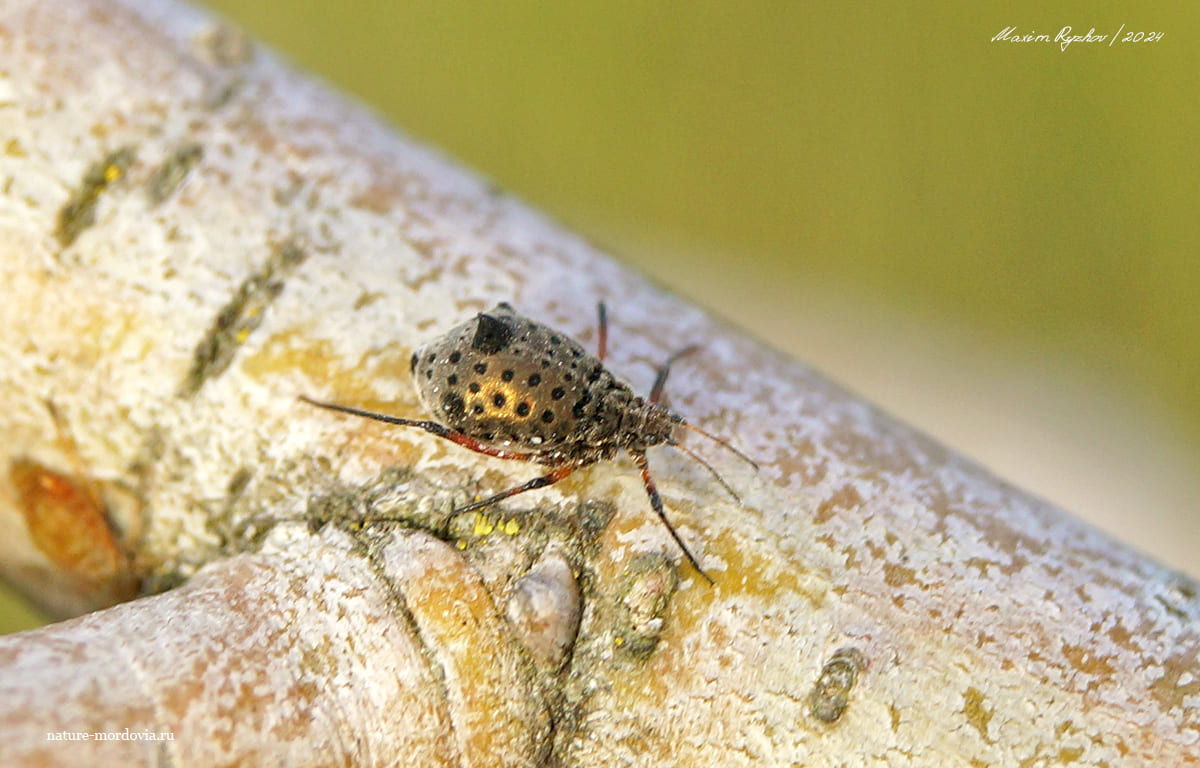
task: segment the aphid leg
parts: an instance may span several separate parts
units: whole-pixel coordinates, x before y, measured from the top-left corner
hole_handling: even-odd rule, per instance
[[[664,388],[672,365],[676,360],[699,349],[699,345],[691,345],[674,353],[662,364],[658,370],[655,381],[651,389],[648,399],[650,403],[657,403],[661,397]]]
[[[608,328],[606,307],[605,303],[602,301],[598,303],[598,343],[597,341],[598,350],[597,357],[602,363],[606,357]]]
[[[563,479],[578,469],[592,462],[583,462],[562,465],[545,475],[534,479],[520,486],[515,487],[486,498],[455,509],[455,513],[460,513],[470,511],[488,506],[518,494],[551,485]]]
[[[371,419],[395,425],[416,427],[476,452],[503,459],[516,460],[531,460],[532,453],[518,452],[494,448],[464,434],[432,421],[400,418],[340,405],[318,401],[301,395],[299,399],[314,406]]]
[[[711,585],[715,583],[702,568],[696,559],[679,536],[666,516],[661,498],[650,475],[647,459],[644,453],[631,453],[632,457],[640,469],[644,485],[652,507],[663,523],[694,569]]]

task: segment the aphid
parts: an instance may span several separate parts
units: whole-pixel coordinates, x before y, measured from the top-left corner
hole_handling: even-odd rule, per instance
[[[568,336],[517,314],[509,304],[501,303],[489,312],[482,313],[414,351],[410,365],[420,400],[437,421],[400,418],[300,397],[312,405],[398,425],[417,427],[469,449],[493,457],[532,462],[550,467],[551,471],[524,484],[456,509],[459,513],[485,507],[515,495],[554,484],[579,469],[612,458],[622,449],[630,454],[639,470],[652,507],[697,573],[713,584],[668,520],[648,467],[646,451],[657,445],[673,445],[704,466],[736,500],[737,494],[704,460],[676,440],[677,427],[689,428],[715,441],[757,468],[754,462],[731,445],[690,424],[659,401],[673,362],[696,348],[691,346],[671,356],[659,369],[648,398],[641,398],[603,366],[607,343],[607,322],[604,304],[599,305],[598,354],[594,357]]]

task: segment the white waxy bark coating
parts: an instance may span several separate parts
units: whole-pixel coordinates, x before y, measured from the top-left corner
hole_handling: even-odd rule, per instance
[[[8,759],[24,758],[9,764],[176,765],[226,764],[231,754],[250,764],[307,764],[317,755],[324,764],[353,763],[364,754],[390,756],[385,765],[404,755],[429,755],[420,765],[453,764],[454,745],[447,739],[454,712],[446,708],[416,632],[395,621],[387,590],[363,559],[337,557],[337,544],[292,536],[279,542],[287,551],[270,548],[262,555],[223,561],[177,590],[23,634],[0,638],[0,665],[6,670],[0,712]],[[123,733],[127,731],[160,735],[158,740],[116,739],[85,743],[69,740],[78,733]],[[285,603],[288,610],[263,610]],[[60,705],[45,708],[49,696]]]
[[[673,407],[760,460],[760,473],[713,456],[745,504],[733,505],[704,474],[664,449],[650,456],[670,515],[718,584],[711,589],[686,569],[660,618],[661,635],[649,656],[628,653],[616,628],[626,570],[648,551],[676,556],[629,463],[599,466],[505,508],[527,511],[463,552],[415,532],[373,549],[337,535],[272,534],[262,554],[217,564],[184,589],[6,640],[0,646],[0,743],[60,764],[129,765],[152,760],[150,752],[45,743],[42,732],[107,725],[173,728],[192,764],[244,761],[273,749],[288,764],[320,763],[324,743],[369,764],[418,748],[426,763],[513,764],[552,752],[569,765],[1200,765],[1200,606],[1195,585],[963,461],[813,374],[657,290],[551,223],[279,64],[188,8],[162,2],[10,2],[0,9],[0,280],[0,422],[5,463],[26,456],[68,474],[74,469],[46,414],[46,397],[65,415],[87,472],[118,522],[133,530],[137,567],[157,579],[186,577],[240,544],[235,531],[251,516],[304,517],[314,496],[355,509],[354,493],[389,465],[413,466],[433,515],[457,495],[508,487],[536,470],[477,457],[432,438],[302,407],[301,393],[415,417],[407,355],[421,342],[500,300],[592,344],[593,306],[603,297],[613,313],[610,366],[645,392],[652,364],[691,341],[705,350],[677,368],[670,386]],[[581,498],[612,502],[616,516],[571,562],[584,566],[584,613],[571,658],[559,672],[537,671],[505,628],[502,595],[558,529],[543,521],[571,516]],[[37,591],[55,569],[27,534],[22,502],[8,485],[0,496],[0,556],[7,578]],[[846,646],[865,659],[843,716],[831,724],[812,717],[807,704],[824,663]],[[261,728],[246,728],[239,695],[259,713]],[[308,728],[287,728],[299,706],[314,713]],[[248,664],[267,647],[281,666]],[[445,579],[433,594],[423,572]]]

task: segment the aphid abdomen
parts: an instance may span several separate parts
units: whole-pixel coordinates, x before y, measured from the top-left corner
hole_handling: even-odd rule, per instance
[[[614,444],[622,421],[620,403],[635,400],[627,386],[615,380],[602,363],[571,338],[516,314],[506,303],[479,315],[418,349],[413,358],[413,372],[419,396],[426,408],[447,426],[488,444],[515,447],[538,454],[553,462],[570,459],[584,445]]]

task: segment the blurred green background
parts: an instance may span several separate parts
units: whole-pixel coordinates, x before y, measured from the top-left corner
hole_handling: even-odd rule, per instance
[[[812,364],[1016,482],[1093,521],[1174,566],[1200,575],[1200,355],[1200,147],[1200,4],[1134,3],[1108,10],[1093,2],[1000,3],[665,2],[541,3],[221,0],[207,3],[297,63],[370,104],[403,130],[442,149],[657,279]],[[1077,33],[1163,32],[1156,43],[1018,44],[990,41],[1005,27],[1054,35],[1067,24]]]

